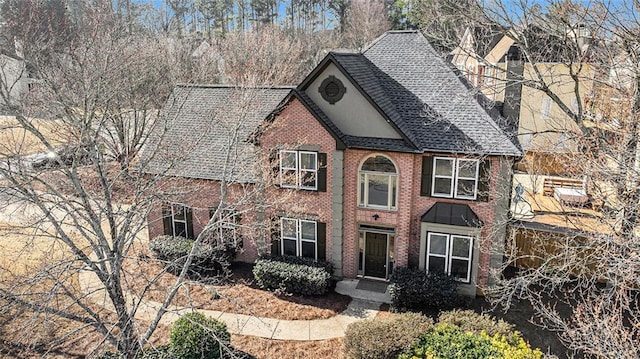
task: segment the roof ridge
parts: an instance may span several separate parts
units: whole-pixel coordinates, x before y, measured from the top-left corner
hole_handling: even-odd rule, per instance
[[[362,49],[361,53],[363,54],[366,52],[380,41],[385,37],[391,34],[413,33],[419,34],[423,36],[420,30],[390,30],[386,31],[381,35],[375,39],[365,47]]]
[[[285,89],[290,90],[296,87],[292,85],[286,85],[264,86],[248,86],[225,84],[214,84],[192,83],[177,83],[174,87],[193,88],[224,88],[247,89],[257,89],[255,90],[264,89]]]

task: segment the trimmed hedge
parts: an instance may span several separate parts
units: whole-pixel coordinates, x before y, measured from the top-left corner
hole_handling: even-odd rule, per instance
[[[194,254],[188,273],[189,276],[198,276],[209,277],[218,275],[227,272],[230,265],[230,261],[235,257],[236,249],[233,245],[213,247],[208,244],[201,244]],[[149,248],[157,259],[170,263],[168,269],[170,273],[176,274],[180,273],[188,255],[195,242],[194,240],[182,237],[166,236],[158,236],[149,242]]]
[[[297,257],[283,256],[284,257],[264,258],[258,259],[253,268],[253,272],[256,283],[261,289],[276,290],[281,290],[287,293],[293,294],[310,295],[322,295],[326,293],[330,287],[330,282],[332,274],[332,269],[331,264],[321,261],[314,261],[307,259],[298,259]]]
[[[397,358],[398,354],[410,348],[412,342],[418,339],[420,335],[426,332],[433,327],[433,321],[429,318],[417,313],[402,313],[383,319],[378,319],[366,320],[350,324],[345,331],[344,350],[346,357],[353,359],[393,359]]]
[[[395,269],[390,279],[389,291],[392,302],[391,306],[392,310],[400,312],[414,310],[415,311],[448,309],[462,305],[463,301],[461,297],[457,294],[456,288],[457,284],[455,280],[445,274],[439,273],[425,273],[424,271],[409,269],[405,267],[400,267]]]
[[[170,342],[169,346],[172,354],[181,359],[215,359],[226,357],[223,353],[229,350],[230,346],[230,336],[225,323],[221,322],[197,312],[191,312],[178,319],[173,325],[170,334]]]
[[[444,323],[453,325],[458,327],[465,332],[471,332],[475,334],[479,334],[484,331],[490,336],[497,334],[505,336],[511,336],[515,330],[515,327],[511,324],[503,320],[498,320],[486,314],[479,314],[471,310],[460,310],[456,309],[451,311],[441,313],[438,320],[438,323]]]
[[[540,359],[543,355],[539,349],[532,349],[516,331],[508,336],[497,334],[490,336],[484,330],[477,334],[470,332],[466,332],[458,327],[447,323],[442,323],[430,330],[413,343],[411,349],[398,356],[399,359],[431,359],[435,358],[442,359],[483,359],[487,358],[500,359]]]

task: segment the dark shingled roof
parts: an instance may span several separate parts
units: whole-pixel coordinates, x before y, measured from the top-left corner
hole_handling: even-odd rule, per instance
[[[165,173],[171,176],[216,180],[226,180],[245,183],[253,181],[254,149],[248,139],[258,126],[281,102],[290,93],[292,88],[242,88],[222,86],[178,85],[165,105],[161,119],[154,128],[154,132],[150,137],[150,141],[143,152],[142,161],[147,166],[142,170],[147,173]]]
[[[458,226],[475,227],[480,227],[484,224],[468,205],[464,204],[458,204],[438,202],[431,207],[421,218],[421,222],[435,223]]]
[[[400,144],[395,141],[384,141],[348,136],[345,142],[347,146],[411,152],[434,152],[521,156],[522,152],[512,136],[508,135],[499,125],[503,120],[496,111],[489,112],[478,102],[477,91],[469,87],[451,65],[438,55],[422,34],[416,31],[390,31],[381,36],[361,54],[330,53],[336,62],[372,100],[405,138],[406,143]]]

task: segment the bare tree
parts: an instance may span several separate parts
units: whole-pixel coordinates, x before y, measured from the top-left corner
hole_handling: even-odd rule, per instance
[[[356,49],[360,49],[387,30],[391,27],[383,1],[373,0],[352,0],[345,14],[346,24],[344,34],[345,42],[348,47]]]
[[[535,216],[531,221],[541,224],[547,230],[534,229],[525,221],[512,223],[512,237],[509,242],[504,264],[521,268],[516,276],[502,279],[490,291],[495,302],[506,306],[518,299],[528,300],[534,306],[540,325],[557,332],[568,348],[582,355],[594,357],[636,357],[640,337],[637,300],[639,264],[637,255],[639,246],[637,217],[639,202],[638,188],[640,148],[638,142],[638,120],[640,77],[637,40],[640,27],[635,16],[639,10],[636,3],[551,1],[544,4],[501,2],[474,5],[479,11],[471,11],[453,2],[445,0],[448,15],[460,26],[478,27],[504,35],[513,45],[506,56],[511,66],[499,61],[476,58],[485,68],[484,86],[490,78],[499,94],[506,88],[522,86],[521,98],[511,99],[533,113],[547,118],[544,128],[534,126],[527,129],[520,123],[520,139],[551,138],[546,148],[531,148],[532,153],[542,150],[563,167],[561,173],[564,178],[587,179],[583,184],[593,208],[586,208],[533,193],[527,197],[533,207]],[[442,32],[441,39],[453,48],[460,39]],[[499,100],[504,100],[505,108],[512,105],[507,97],[495,96]],[[553,150],[559,144],[570,150]],[[548,103],[541,107],[534,99]],[[470,56],[480,56],[474,51],[469,51]],[[549,173],[532,173],[537,176]],[[487,95],[489,90],[481,88]]]

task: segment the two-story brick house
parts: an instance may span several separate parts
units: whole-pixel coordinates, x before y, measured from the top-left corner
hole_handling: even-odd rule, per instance
[[[268,115],[251,117],[256,129],[250,136],[255,151],[271,154],[276,185],[265,189],[265,199],[288,198],[285,202],[256,215],[246,212],[241,221],[256,220],[263,215],[271,219],[274,231],[266,238],[271,254],[287,254],[328,260],[333,263],[338,277],[387,279],[395,267],[412,266],[428,271],[446,272],[460,281],[462,291],[474,296],[477,287],[488,284],[489,268],[501,263],[510,190],[511,166],[523,154],[514,140],[500,127],[502,120],[499,115],[482,107],[466,83],[445,60],[441,58],[418,31],[402,31],[385,33],[361,53],[330,53],[296,88],[289,91]],[[179,228],[199,211],[216,202],[216,190],[197,192],[195,204],[184,201],[178,220]],[[165,211],[165,227],[160,224],[161,209],[156,209],[149,216],[150,237],[165,233],[175,233],[175,214]],[[253,243],[245,241],[242,259],[251,261],[259,251]],[[204,173],[198,181],[216,184],[216,178]],[[282,95],[283,89],[272,89],[272,94]],[[213,87],[195,92],[221,91]],[[171,175],[186,177],[183,170]],[[194,207],[192,216],[183,208]],[[186,159],[183,167],[196,162]],[[199,105],[207,106],[200,96]]]

